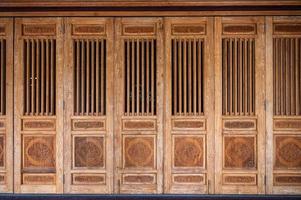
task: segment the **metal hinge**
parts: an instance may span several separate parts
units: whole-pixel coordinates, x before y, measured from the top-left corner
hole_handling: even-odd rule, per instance
[[[63,174],[63,184],[65,184],[65,174]]]
[[[264,185],[266,185],[266,179],[267,179],[265,174],[264,179]]]
[[[267,100],[264,100],[264,111],[266,111],[267,105]]]
[[[65,110],[65,101],[63,101],[63,110]]]

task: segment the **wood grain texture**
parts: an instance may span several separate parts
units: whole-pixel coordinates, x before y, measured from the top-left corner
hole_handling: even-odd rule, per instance
[[[45,19],[37,18],[30,18],[24,19],[18,18],[15,24],[15,47],[20,50],[15,55],[15,71],[14,75],[15,79],[15,108],[14,112],[15,118],[14,140],[15,150],[14,154],[15,164],[14,172],[15,174],[14,191],[24,193],[63,193],[63,96],[63,86],[61,83],[63,72],[63,45],[62,18],[49,18]],[[43,173],[51,173],[52,178],[43,177]],[[29,28],[25,30],[29,34],[23,34],[24,27],[30,24]],[[37,174],[34,176],[24,176],[27,172]]]
[[[6,193],[13,192],[13,127],[13,111],[14,107],[13,100],[13,58],[13,48],[11,48],[13,45],[13,19],[9,18],[1,18],[0,21],[1,32],[0,35],[0,125],[0,147],[0,163],[1,167],[0,168],[1,177],[0,192]]]

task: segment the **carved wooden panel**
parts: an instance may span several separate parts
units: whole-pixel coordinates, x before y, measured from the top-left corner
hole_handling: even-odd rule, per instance
[[[65,183],[64,188],[66,193],[112,193],[113,187],[113,126],[112,122],[113,118],[113,67],[113,20],[109,18],[68,18],[66,24],[65,45],[67,65],[65,69],[65,102],[66,116],[64,144],[65,146],[65,161],[64,165],[65,177]]]
[[[215,191],[218,193],[264,193],[264,172],[265,168],[264,151],[265,119],[264,101],[265,97],[264,56],[264,18],[245,17],[239,18],[216,18],[216,49],[215,72],[216,70],[215,83],[215,89],[216,93],[215,98],[216,122],[216,142],[215,169],[216,177]]]
[[[163,151],[162,140],[163,134],[162,129],[163,117],[163,73],[164,69],[163,60],[162,19],[158,18],[117,18],[115,23],[116,39],[116,61],[115,80],[116,115],[114,123],[115,128],[115,163],[116,175],[114,180],[116,189],[115,192],[126,193],[162,193],[162,155]]]
[[[38,19],[28,18],[24,19],[18,18],[15,24],[15,47],[19,50],[16,54],[15,67],[15,98],[16,102],[15,115],[15,189],[16,192],[45,193],[57,193],[63,191],[62,179],[63,155],[62,145],[63,119],[63,106],[62,102],[63,94],[62,76],[63,64],[61,55],[63,54],[62,43],[62,24],[61,19],[57,18]]]
[[[0,192],[5,193],[13,191],[13,140],[13,47],[13,20],[8,18],[0,18]]]
[[[210,46],[213,45],[211,36],[213,33],[213,21],[209,18],[167,18],[165,25],[166,49],[166,85],[165,89],[166,101],[166,112],[165,131],[166,137],[165,144],[165,174],[164,191],[167,193],[208,193],[213,192],[213,161],[210,156],[213,152],[211,147],[214,132],[213,127],[214,119],[213,104],[209,104],[213,101],[213,78],[214,74],[211,61],[213,60],[212,53]]]
[[[267,192],[273,194],[288,194],[301,193],[301,186],[300,182],[301,172],[301,138],[300,134],[301,126],[301,42],[300,38],[301,36],[300,26],[301,22],[301,17],[292,18],[288,17],[269,17],[266,22],[267,26],[267,66],[267,99],[268,103],[267,110],[267,156]]]

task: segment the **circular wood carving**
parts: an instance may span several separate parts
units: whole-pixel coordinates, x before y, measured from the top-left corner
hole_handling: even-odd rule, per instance
[[[174,166],[179,167],[202,167],[203,165],[203,138],[199,137],[177,137],[175,138],[174,151]]]
[[[24,139],[24,148],[25,158],[24,163],[25,167],[41,167],[54,168],[55,166],[55,158],[54,154],[55,150],[54,143],[54,137],[50,136],[45,137],[43,136],[26,136]]]
[[[256,163],[255,158],[255,138],[253,137],[225,137],[225,149],[224,153],[225,159],[225,167],[232,168],[255,168]]]
[[[282,137],[280,136],[276,138],[276,167],[291,168],[300,168],[301,166],[301,138],[299,137]]]
[[[75,166],[78,167],[103,167],[104,165],[104,150],[103,137],[76,137],[75,140]]]
[[[147,137],[139,137],[131,138],[133,137],[129,137],[125,139],[125,166],[128,167],[153,167],[154,165],[154,147],[153,138]]]

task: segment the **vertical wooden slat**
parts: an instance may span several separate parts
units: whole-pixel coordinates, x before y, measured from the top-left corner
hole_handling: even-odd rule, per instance
[[[255,98],[255,55],[256,57],[255,50],[255,39],[252,39],[252,58],[251,56],[252,60],[252,73],[251,71],[252,79],[252,96],[251,98],[252,102],[251,106],[252,104],[252,110],[251,114],[254,115],[255,113],[255,101],[256,103]]]
[[[198,97],[199,101],[199,113],[202,113],[203,96],[202,92],[203,84],[204,83],[202,79],[203,76],[202,71],[203,55],[203,42],[200,38],[198,41],[199,46],[198,44],[198,53],[199,51],[198,67],[199,70],[198,77],[199,75],[198,79],[200,82],[199,87],[198,85],[199,99]]]
[[[290,41],[290,64],[291,62],[290,69],[290,78],[291,92],[290,90],[291,96],[290,98],[291,102],[291,106],[290,113],[291,115],[295,115],[295,92],[294,94],[295,90],[295,84],[294,84],[295,82],[294,77],[295,79],[294,72],[294,40],[293,37]]]
[[[154,76],[155,70],[155,41],[153,38],[151,41],[151,115],[154,115],[155,105],[155,100],[154,102],[155,96],[154,87],[156,83],[155,82]]]
[[[141,75],[142,73],[141,80],[142,78],[141,83],[142,81],[141,85],[141,93],[142,91],[141,97],[142,115],[145,115],[145,99],[146,101],[145,94],[145,41],[143,38],[141,41],[141,64],[142,62],[141,69]]]
[[[41,40],[41,115],[44,115],[45,109],[45,41],[43,40]]]
[[[35,102],[34,104],[35,98],[35,66],[36,68],[35,61],[35,40],[32,39],[31,42],[32,46],[31,47],[31,78],[30,76],[31,80],[31,115],[34,115],[35,113]]]
[[[37,74],[35,79],[36,83],[36,115],[39,115],[40,113],[40,100],[39,95],[41,94],[40,91],[40,82],[39,84],[40,78],[40,40],[37,40],[36,49],[36,62]]]
[[[0,91],[1,89],[0,98],[1,105],[0,110],[0,115],[4,115],[4,103],[5,99],[4,92],[5,87],[4,80],[5,76],[4,78],[4,51],[6,51],[4,44],[4,40],[2,39],[0,39],[0,69],[1,80],[1,84]]]
[[[84,87],[84,72],[85,68],[84,65],[85,67],[84,58],[84,41],[82,40],[80,40],[81,46],[81,82],[80,80],[81,84],[81,115],[83,115],[85,111],[84,110],[84,100],[85,96]]]
[[[233,107],[234,115],[237,115],[237,38],[234,38],[234,42],[233,59],[233,89],[234,87],[233,92]]]
[[[80,60],[80,42],[79,40],[75,40],[76,46],[76,53],[75,51],[76,55],[76,113],[74,114],[79,115],[80,109],[80,63],[81,65]]]
[[[49,53],[49,41],[47,38],[46,43],[46,98],[45,96],[46,101],[45,105],[46,107],[45,115],[49,115],[49,94],[50,96],[49,91],[49,66],[50,68],[49,63],[50,63],[49,58],[50,60]]]
[[[248,108],[249,106],[248,111],[248,115],[251,115],[252,111],[253,99],[252,92],[253,94],[253,83],[252,79],[253,81],[253,76],[252,72],[253,68],[253,50],[252,48],[253,44],[253,40],[251,39],[249,39],[249,74],[248,72],[249,76],[249,82],[248,80],[249,89],[248,102],[249,100]]]
[[[51,98],[51,109],[50,114],[53,115],[54,115],[55,111],[55,101],[54,97],[55,89],[54,74],[55,70],[55,43],[54,45],[55,41],[53,40],[51,40],[51,68],[50,72],[51,80],[50,86],[51,84],[51,94],[50,92]]]
[[[178,41],[179,46],[178,51],[178,73],[179,79],[178,77],[179,92],[178,96],[179,102],[179,114],[182,115],[182,97],[183,99],[182,92],[182,86],[183,88],[182,83],[182,41],[180,38]]]
[[[137,73],[136,75],[137,79],[136,82],[137,80],[136,87],[136,99],[137,111],[137,115],[140,115],[141,111],[140,113],[140,39],[137,39],[137,47],[136,52],[137,50],[136,63],[136,70],[137,68],[136,73]]]
[[[132,46],[131,53],[131,71],[132,75],[131,90],[131,99],[132,107],[131,114],[134,115],[135,113],[135,67],[134,62],[135,58],[134,60],[135,48],[135,40],[131,40],[131,48]]]
[[[243,115],[244,114],[243,109],[243,55],[244,57],[243,52],[243,47],[244,39],[240,39],[239,42],[239,111],[238,111],[240,115]]]
[[[229,101],[230,105],[230,109],[229,107],[230,115],[234,114],[233,113],[233,39],[230,39],[230,50],[229,54],[230,58],[230,82],[229,80],[230,84],[230,89],[229,93],[230,99]]]
[[[300,86],[299,84],[301,76],[300,78],[299,74],[300,68],[299,46],[298,44],[299,38],[296,38],[295,41],[295,67],[296,71],[295,75],[296,93],[296,115],[300,115],[300,110],[299,112],[300,108],[300,90],[299,86]]]
[[[186,44],[187,42],[184,38],[183,40],[184,44],[183,49],[183,96],[184,100],[183,98],[184,108],[183,107],[184,111],[184,115],[186,116],[187,112],[187,57],[186,59],[187,51]]]
[[[187,103],[188,109],[187,108],[188,115],[191,114],[191,108],[192,102],[191,104],[192,96],[192,83],[191,68],[192,70],[191,61],[192,56],[191,51],[191,41],[192,40],[188,39],[188,59],[187,57],[188,61],[187,69],[188,77],[187,75],[188,81],[188,90],[187,88],[188,92],[187,91],[188,99],[188,105]]]
[[[193,112],[196,117],[197,113],[196,111],[197,101],[197,75],[196,60],[197,56],[196,51],[197,46],[196,45],[196,40],[194,37],[193,42],[193,49],[192,53],[193,57],[193,65],[192,63],[193,69],[193,95],[194,93],[193,100]]]
[[[129,40],[125,40],[125,44],[127,49],[127,55],[124,56],[126,56],[127,70],[126,75],[127,85],[126,83],[127,87],[126,92],[127,98],[126,96],[127,100],[127,115],[129,115],[130,109],[130,45]]]
[[[248,39],[244,39],[244,66],[243,71],[244,71],[243,75],[244,79],[243,77],[244,87],[244,93],[243,95],[244,99],[243,104],[244,102],[244,115],[246,115],[247,111],[247,89],[248,91],[247,86],[248,86],[247,81],[247,75],[248,77],[247,71],[248,73],[247,68],[247,61],[248,63],[247,56],[248,56],[247,51],[247,47],[248,49],[247,45]]]
[[[105,42],[103,38],[101,41],[101,115],[104,115],[105,113],[105,103],[104,105],[105,99],[105,85],[104,81],[106,76],[105,71],[105,51],[106,51],[104,43]]]
[[[85,62],[86,66],[86,95],[85,97],[86,99],[85,112],[86,110],[85,114],[88,115],[90,111],[89,112],[90,106],[90,86],[89,82],[90,74],[90,62],[89,58],[90,52],[90,41],[88,40],[85,41],[86,47],[86,64]]]
[[[149,75],[150,71],[149,73],[150,65],[150,58],[149,54],[150,48],[149,41],[146,41],[146,105],[147,103],[146,108],[147,108],[146,111],[148,116],[149,112],[150,104],[149,100],[150,96],[148,95],[150,94],[149,91],[149,83],[150,85],[149,81],[150,81]]]
[[[95,42],[93,39],[91,42],[91,71],[92,69],[91,74],[91,114],[94,115],[95,115]]]

